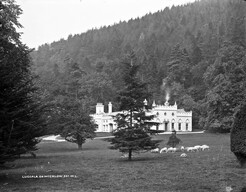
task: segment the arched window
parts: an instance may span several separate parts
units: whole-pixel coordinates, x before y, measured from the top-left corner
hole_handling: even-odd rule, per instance
[[[171,122],[172,128],[173,131],[174,129],[174,125],[175,121],[176,120],[172,119],[172,124]]]
[[[178,130],[181,131],[182,127],[182,121],[183,120],[179,119],[178,126]]]
[[[165,116],[168,114],[165,112],[164,115]]]
[[[187,118],[186,123],[186,130],[190,129],[189,128],[189,120]]]

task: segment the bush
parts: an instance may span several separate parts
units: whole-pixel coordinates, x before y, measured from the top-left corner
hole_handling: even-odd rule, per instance
[[[167,145],[174,148],[175,147],[180,143],[181,143],[181,140],[180,139],[176,137],[176,132],[175,129],[172,133],[172,134],[169,138],[168,143],[167,141]]]
[[[232,130],[231,131],[231,150],[235,155],[241,166],[241,167],[245,167],[246,165],[246,104],[244,104],[239,110],[236,114]]]

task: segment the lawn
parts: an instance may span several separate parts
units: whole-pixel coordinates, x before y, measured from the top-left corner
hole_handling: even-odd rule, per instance
[[[209,134],[176,135],[183,141],[182,145],[187,146],[192,146],[200,144],[207,144],[211,147],[209,151],[189,153],[187,158],[180,158],[180,152],[175,153],[163,154],[143,153],[135,156],[131,162],[120,158],[121,153],[117,151],[108,149],[109,143],[99,139],[90,140],[83,146],[83,151],[78,151],[75,144],[64,142],[45,142],[38,145],[40,149],[37,152],[37,158],[33,159],[28,155],[14,162],[15,167],[2,169],[0,171],[0,191],[74,191],[97,192],[138,191],[183,192],[222,192],[226,191],[226,186],[231,186],[234,192],[239,191],[246,186],[246,169],[241,169],[238,165],[234,156],[230,151],[230,140],[228,134]],[[159,147],[164,147],[170,135],[159,135],[154,138],[163,140]],[[26,177],[53,177],[55,178],[23,178]]]

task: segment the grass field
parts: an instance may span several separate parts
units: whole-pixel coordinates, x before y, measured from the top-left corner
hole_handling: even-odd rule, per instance
[[[240,169],[234,155],[230,152],[229,139],[228,135],[207,134],[177,135],[183,141],[182,145],[187,146],[192,146],[200,144],[207,144],[211,147],[209,151],[189,153],[187,158],[180,158],[180,152],[172,154],[163,154],[143,153],[135,156],[131,162],[120,158],[121,153],[117,151],[108,149],[109,143],[99,139],[90,140],[83,146],[83,151],[78,151],[75,144],[64,142],[45,142],[38,145],[40,149],[37,152],[37,158],[33,159],[28,155],[14,162],[15,168],[0,169],[0,191],[74,191],[97,192],[138,191],[183,192],[225,192],[227,186],[233,187],[233,192],[240,191],[246,186],[246,169]],[[170,135],[157,135],[155,139],[164,139],[159,147],[164,147]],[[57,177],[55,178],[25,178],[24,177],[32,177],[36,176],[41,177]]]

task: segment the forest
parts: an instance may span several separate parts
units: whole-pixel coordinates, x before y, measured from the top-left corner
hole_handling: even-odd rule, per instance
[[[170,105],[176,101],[178,106],[188,111],[193,110],[193,129],[202,129],[213,132],[227,133],[231,130],[237,110],[246,100],[246,8],[246,2],[242,0],[201,0],[189,4],[163,9],[155,13],[149,13],[142,17],[120,22],[110,26],[104,26],[98,29],[91,29],[84,33],[69,36],[65,39],[39,46],[31,55],[33,65],[32,72],[39,77],[34,82],[41,89],[40,96],[42,102],[52,106],[48,118],[50,130],[54,128],[61,119],[51,118],[56,116],[63,110],[76,110],[85,113],[94,113],[96,103],[100,102],[106,104],[111,101],[114,107],[114,111],[118,110],[119,105],[117,100],[118,94],[123,85],[122,78],[122,60],[133,51],[136,56],[136,61],[140,66],[138,76],[144,82],[148,84],[148,90],[152,96],[148,102],[150,106],[154,100],[158,105],[165,102],[166,94],[170,94]],[[75,109],[70,106],[79,106]]]

